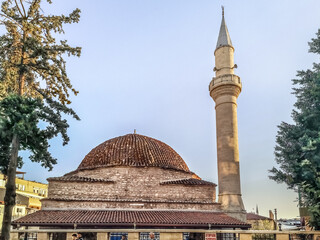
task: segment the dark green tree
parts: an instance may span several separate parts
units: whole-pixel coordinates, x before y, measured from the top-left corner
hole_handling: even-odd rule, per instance
[[[293,80],[294,87],[293,92],[297,99],[295,104],[295,108],[292,113],[293,124],[282,122],[280,126],[276,139],[275,156],[275,161],[279,164],[279,168],[274,168],[269,171],[273,174],[269,177],[279,183],[286,183],[288,187],[295,190],[299,190],[303,198],[303,203],[307,208],[311,218],[309,224],[319,231],[320,227],[320,63],[314,63],[313,68],[305,71],[298,71],[297,78]],[[320,54],[320,28],[315,37],[309,44],[309,52]]]
[[[1,130],[0,147],[1,151],[0,156],[1,169],[7,174],[4,217],[0,239],[9,240],[12,213],[12,209],[15,204],[15,185],[16,167],[22,164],[22,159],[18,157],[19,150],[26,149],[31,151],[30,160],[36,162],[41,162],[42,165],[51,169],[56,160],[48,152],[48,140],[60,133],[65,144],[69,141],[66,132],[68,124],[61,114],[70,114],[77,119],[77,115],[66,105],[70,103],[70,92],[77,95],[77,91],[73,88],[67,75],[64,57],[72,55],[80,56],[81,48],[68,46],[67,41],[56,42],[55,36],[64,32],[63,25],[67,23],[75,23],[79,21],[81,11],[77,9],[66,16],[45,15],[40,7],[41,0],[6,0],[2,2],[0,13],[0,24],[4,26],[6,30],[5,34],[0,37],[0,98],[1,104],[0,111],[0,126]],[[39,121],[47,122],[47,128],[43,130],[36,127]],[[50,5],[52,0],[46,0]]]

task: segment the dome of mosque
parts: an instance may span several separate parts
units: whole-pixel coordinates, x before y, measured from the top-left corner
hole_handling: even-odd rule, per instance
[[[104,142],[93,149],[87,154],[79,166],[77,170],[81,170],[113,166],[126,166],[149,167],[158,167],[178,170],[186,172],[190,172],[190,171],[187,165],[178,153],[166,144],[158,140],[145,136],[137,134],[129,134],[111,139]]]

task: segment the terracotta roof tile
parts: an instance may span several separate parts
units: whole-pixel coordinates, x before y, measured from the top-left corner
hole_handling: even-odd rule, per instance
[[[104,182],[113,183],[114,181],[106,179],[93,178],[89,177],[84,177],[71,175],[71,176],[53,177],[46,179],[49,181],[60,181],[77,182]]]
[[[188,226],[207,227],[210,223],[212,227],[231,227],[249,228],[250,224],[245,223],[231,217],[223,213],[215,212],[194,211],[160,210],[139,210],[135,211],[117,210],[41,210],[16,220],[11,224],[15,225],[20,224],[21,226],[28,225],[42,226],[63,225],[73,226],[73,224],[77,224],[78,226],[91,225],[110,227],[115,226],[132,227],[135,223],[137,227],[142,226],[155,226],[188,227]]]
[[[179,154],[166,144],[158,140],[138,134],[128,134],[123,136],[118,137],[108,140],[91,150],[85,157],[79,166],[77,170],[89,169],[110,166],[138,166],[159,167],[179,170],[187,172],[190,172],[189,168]]]
[[[206,181],[199,179],[191,178],[186,179],[172,180],[162,182],[160,183],[161,185],[174,184],[191,185],[212,185],[217,186],[217,185],[211,182]]]

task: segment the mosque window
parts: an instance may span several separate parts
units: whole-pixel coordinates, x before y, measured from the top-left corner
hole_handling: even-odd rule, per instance
[[[149,236],[150,233],[148,232],[141,232],[140,235],[140,240],[148,240],[150,239]],[[160,233],[158,232],[154,232],[155,238],[153,239],[157,240],[160,240]]]
[[[19,233],[19,239],[36,240],[37,240],[37,233]]]
[[[49,240],[56,240],[67,239],[67,234],[65,233],[49,233]]]
[[[217,233],[217,240],[239,240],[239,234],[237,233]]]
[[[125,235],[127,240],[128,238],[128,234],[125,232],[113,232],[115,233],[111,233],[110,236],[110,240],[121,240],[122,236]]]
[[[190,233],[183,233],[183,240],[189,240],[189,237]]]

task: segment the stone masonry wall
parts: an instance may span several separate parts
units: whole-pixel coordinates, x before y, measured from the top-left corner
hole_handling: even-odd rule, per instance
[[[216,203],[207,204],[199,203],[193,203],[189,202],[185,203],[179,202],[173,203],[175,202],[136,202],[114,201],[109,202],[97,201],[70,201],[58,200],[44,199],[40,202],[42,202],[42,210],[55,209],[124,209],[142,209],[140,210],[147,209],[172,209],[195,210],[218,211],[220,211],[220,204]]]
[[[109,167],[81,171],[71,174],[78,176],[112,180],[114,183],[102,182],[72,182],[51,180],[49,183],[49,193],[48,198],[53,199],[69,200],[76,199],[89,202],[85,204],[95,206],[98,204],[90,202],[100,200],[105,203],[97,205],[114,207],[120,205],[123,207],[136,207],[136,202],[159,202],[147,204],[150,208],[167,207],[163,202],[167,202],[174,206],[173,202],[182,202],[210,204],[215,203],[215,196],[216,194],[214,185],[187,185],[175,184],[161,185],[160,183],[164,181],[191,178],[192,173],[154,167]],[[43,203],[44,207],[56,207],[46,200]],[[69,203],[64,205],[70,206],[74,204]]]

